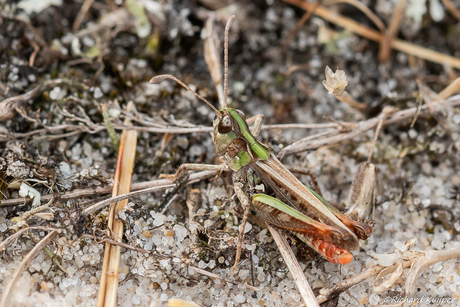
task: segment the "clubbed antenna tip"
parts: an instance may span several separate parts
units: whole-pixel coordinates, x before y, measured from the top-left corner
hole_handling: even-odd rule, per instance
[[[154,77],[149,81],[149,82],[153,84],[156,84],[161,82],[167,79],[168,79],[168,75],[159,75]]]

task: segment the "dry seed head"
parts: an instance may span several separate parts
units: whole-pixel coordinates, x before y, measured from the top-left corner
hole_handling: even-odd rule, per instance
[[[338,96],[342,95],[345,90],[345,88],[348,84],[348,81],[345,72],[342,70],[337,69],[335,73],[327,66],[326,65],[325,74],[326,80],[322,81],[323,86],[332,94],[335,96]]]

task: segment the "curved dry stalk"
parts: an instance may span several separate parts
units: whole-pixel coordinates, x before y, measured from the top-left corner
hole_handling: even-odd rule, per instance
[[[18,231],[0,243],[0,252],[2,252],[6,249],[9,244],[18,238],[25,233],[31,230],[35,230],[54,231],[59,231],[59,229],[55,228],[48,227],[42,226],[35,226],[31,227],[23,228]]]
[[[406,295],[410,295],[414,293],[415,287],[415,282],[422,272],[432,265],[436,263],[453,259],[460,257],[460,249],[454,249],[452,250],[443,250],[439,251],[431,250],[427,251],[422,255],[416,258],[413,262],[410,270],[406,279],[405,287],[405,291]]]
[[[402,275],[403,271],[403,264],[402,262],[398,264],[400,265],[395,265],[391,267],[387,268],[386,268],[380,272],[378,276],[374,279],[373,289],[374,293],[380,293],[385,291],[392,287]],[[378,280],[388,274],[392,274],[386,280],[380,283],[377,283]]]
[[[5,288],[3,292],[2,296],[0,300],[0,307],[5,307],[9,306],[8,303],[11,298],[13,291],[14,287],[20,278],[23,272],[30,263],[41,250],[58,234],[58,231],[54,230],[45,237],[26,255],[17,268],[14,274]]]

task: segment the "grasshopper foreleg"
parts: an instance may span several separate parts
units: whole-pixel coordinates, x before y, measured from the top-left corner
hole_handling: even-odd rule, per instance
[[[185,163],[187,164],[182,164],[178,169],[174,175],[172,175],[160,174],[159,179],[164,178],[172,180],[175,180],[179,178],[184,171],[204,171],[209,170],[219,172],[229,171],[229,167],[225,164],[218,165],[204,164],[191,164]]]
[[[238,264],[241,256],[241,252],[242,248],[245,228],[249,214],[250,207],[250,203],[249,199],[246,195],[243,190],[244,186],[244,182],[242,174],[244,172],[240,171],[234,174],[234,190],[244,210],[244,214],[242,220],[238,237],[237,248],[234,265],[233,269],[236,270]]]

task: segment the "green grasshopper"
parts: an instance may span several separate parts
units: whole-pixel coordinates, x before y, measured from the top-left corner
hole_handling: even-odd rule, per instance
[[[365,223],[355,221],[343,214],[331,205],[316,192],[303,184],[285,167],[267,147],[257,139],[262,124],[263,114],[246,120],[242,111],[225,106],[219,111],[209,102],[172,75],[160,75],[151,79],[150,83],[157,83],[167,79],[171,79],[177,82],[211,107],[216,114],[213,123],[213,140],[217,154],[223,163],[219,165],[187,164],[181,165],[175,175],[165,177],[178,179],[183,171],[212,170],[233,172],[233,184],[234,191],[245,210],[238,238],[238,242],[234,268],[238,264],[241,254],[244,231],[248,217],[251,203],[261,218],[270,224],[293,232],[300,238],[329,261],[336,264],[347,264],[351,262],[353,257],[350,251],[359,248],[359,239],[365,239],[369,237],[372,231],[372,227]],[[274,191],[276,198],[268,195],[259,193],[255,194],[246,188],[248,184],[248,170],[253,171],[260,179]],[[225,30],[224,57],[224,101],[226,106],[228,86],[228,31],[234,19],[234,15],[228,20]],[[250,132],[248,122],[254,122],[254,128]]]

